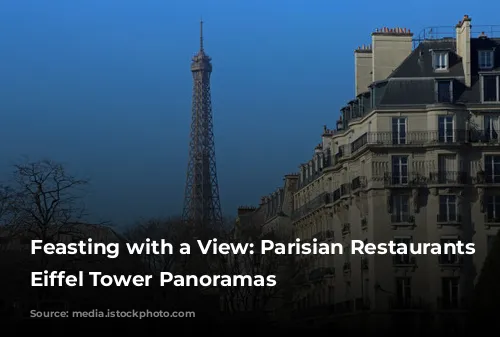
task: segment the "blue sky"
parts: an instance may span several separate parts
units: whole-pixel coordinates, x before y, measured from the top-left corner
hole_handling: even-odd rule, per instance
[[[377,26],[405,27],[417,32],[428,26],[454,26],[466,13],[472,17],[472,25],[500,24],[497,13],[500,5],[488,0],[484,6],[472,6],[464,1],[455,1],[452,6],[437,6],[435,1],[422,0],[418,2],[384,1],[374,6],[369,2],[298,1],[172,0],[113,1],[109,0],[47,0],[43,1],[1,0],[0,8],[0,172],[9,172],[11,165],[27,158],[34,160],[48,158],[64,163],[74,174],[90,178],[88,205],[94,220],[110,220],[118,224],[132,223],[137,219],[178,214],[182,209],[188,146],[192,82],[189,63],[199,46],[199,19],[203,17],[206,52],[213,58],[212,94],[219,180],[223,213],[233,215],[238,205],[256,204],[260,196],[271,192],[281,185],[283,174],[296,171],[299,164],[309,159],[325,124],[333,128],[340,107],[353,97],[354,87],[353,51],[358,45],[370,43],[370,34]]]

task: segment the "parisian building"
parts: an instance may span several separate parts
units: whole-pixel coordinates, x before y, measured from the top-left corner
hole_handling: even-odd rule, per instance
[[[315,148],[311,159],[300,165],[298,175],[287,175],[285,186],[294,178],[294,188],[282,189],[263,199],[260,206],[249,212],[239,211],[246,221],[259,213],[253,224],[260,225],[264,233],[279,224],[291,229],[293,238],[341,243],[345,246],[343,255],[311,255],[295,256],[294,267],[298,272],[293,292],[292,317],[294,321],[319,321],[341,316],[343,325],[360,325],[360,319],[382,322],[394,313],[417,312],[434,313],[420,318],[428,320],[449,317],[457,327],[457,314],[466,312],[469,296],[500,225],[500,149],[498,136],[500,108],[500,40],[487,31],[472,31],[471,18],[465,15],[456,26],[443,34],[429,29],[417,37],[408,29],[383,27],[372,32],[370,42],[354,50],[355,76],[355,95],[340,111],[340,117],[331,129],[324,125],[320,143]],[[353,240],[375,243],[392,241],[406,243],[452,243],[458,241],[475,243],[476,253],[470,256],[453,254],[433,255],[349,255],[349,246]],[[397,318],[404,325],[404,314]]]

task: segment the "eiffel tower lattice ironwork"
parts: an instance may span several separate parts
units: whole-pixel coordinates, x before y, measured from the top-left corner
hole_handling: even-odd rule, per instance
[[[213,128],[213,118],[211,101],[210,78],[212,70],[211,58],[205,53],[203,45],[203,22],[200,21],[200,51],[192,58],[191,70],[193,77],[192,115],[187,173],[183,214],[183,220],[189,224],[209,227],[222,225],[222,216],[216,167],[215,146]]]

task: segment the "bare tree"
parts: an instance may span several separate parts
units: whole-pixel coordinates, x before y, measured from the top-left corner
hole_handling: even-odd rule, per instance
[[[81,221],[86,212],[82,199],[81,188],[89,183],[85,180],[78,179],[68,174],[63,165],[47,160],[15,166],[14,181],[15,200],[13,204],[16,214],[16,225],[19,230],[30,233],[37,238],[47,241],[58,241],[61,235],[73,234],[73,226]]]
[[[0,185],[0,226],[9,226],[14,222],[15,214],[13,205],[15,193],[11,187],[3,185]]]
[[[47,160],[42,161],[31,162],[15,166],[14,174],[10,186],[3,189],[2,196],[2,217],[10,241],[19,244],[25,244],[30,240],[37,239],[47,242],[60,242],[65,236],[67,240],[75,240],[82,239],[87,234],[82,231],[81,221],[86,211],[82,200],[83,194],[81,188],[87,185],[87,181],[76,178],[67,173],[63,165]],[[46,254],[40,254],[40,268],[46,268],[50,262]],[[20,250],[14,246],[10,245],[12,250]],[[22,254],[18,252],[19,258]]]

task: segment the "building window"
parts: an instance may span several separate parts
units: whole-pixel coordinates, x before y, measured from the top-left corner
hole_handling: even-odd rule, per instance
[[[439,209],[438,222],[454,222],[458,220],[457,209],[457,199],[455,195],[441,195],[439,198]]]
[[[438,154],[438,170],[437,183],[441,184],[445,184],[456,183],[458,178],[457,171],[456,166],[457,168],[457,158],[455,154]]]
[[[358,99],[359,116],[363,116],[364,114],[364,98],[362,97]]]
[[[444,143],[452,143],[454,140],[454,129],[453,116],[439,116],[438,119],[438,132],[439,142]]]
[[[407,184],[408,182],[408,156],[392,156],[392,184],[396,185]]]
[[[397,277],[396,280],[396,303],[397,307],[401,308],[408,307],[411,303],[411,278],[407,277]]]
[[[442,249],[442,253],[439,257],[439,263],[442,264],[455,264],[459,263],[459,254],[458,256],[456,249],[455,251],[451,248],[445,248],[445,247],[450,245],[450,244],[456,247],[456,245],[458,241],[458,239],[452,238],[444,238],[440,240],[440,242]]]
[[[500,183],[500,155],[489,155],[485,156],[485,173],[486,183]]]
[[[393,144],[406,144],[407,119],[406,118],[398,117],[394,117],[396,118],[392,118],[392,136]]]
[[[452,83],[454,83],[450,80],[439,80],[437,81],[436,82],[436,102],[439,103],[448,103],[452,102],[453,96],[453,87]]]
[[[489,69],[493,68],[494,64],[494,51],[490,50],[482,50],[484,51],[479,51],[479,58],[478,56],[479,62],[479,69],[483,70],[485,69]]]
[[[435,71],[440,71],[447,70],[449,61],[448,52],[444,51],[435,51],[433,54],[433,67]]]
[[[500,222],[500,195],[491,195],[487,197],[487,220],[491,222]]]
[[[482,81],[482,98],[483,102],[500,102],[500,76],[496,75],[481,75]]]
[[[409,222],[409,195],[396,195],[392,196],[391,213],[391,223],[400,223]]]
[[[459,277],[443,277],[442,280],[442,294],[441,303],[443,308],[446,309],[457,308],[459,305]]]
[[[371,103],[371,108],[374,109],[375,109],[376,105],[375,94],[375,88],[371,88],[370,93],[371,93],[370,95],[371,101],[370,99]]]
[[[498,135],[497,130],[498,130],[499,122],[498,116],[484,116],[484,123],[485,135],[486,141],[494,140],[498,139]]]
[[[411,242],[411,238],[409,237],[400,237],[394,239],[394,243],[398,244],[405,244],[408,248],[407,250],[408,254],[395,254],[393,260],[394,264],[397,265],[405,265],[412,264],[412,259],[410,254],[409,253],[409,247]]]

